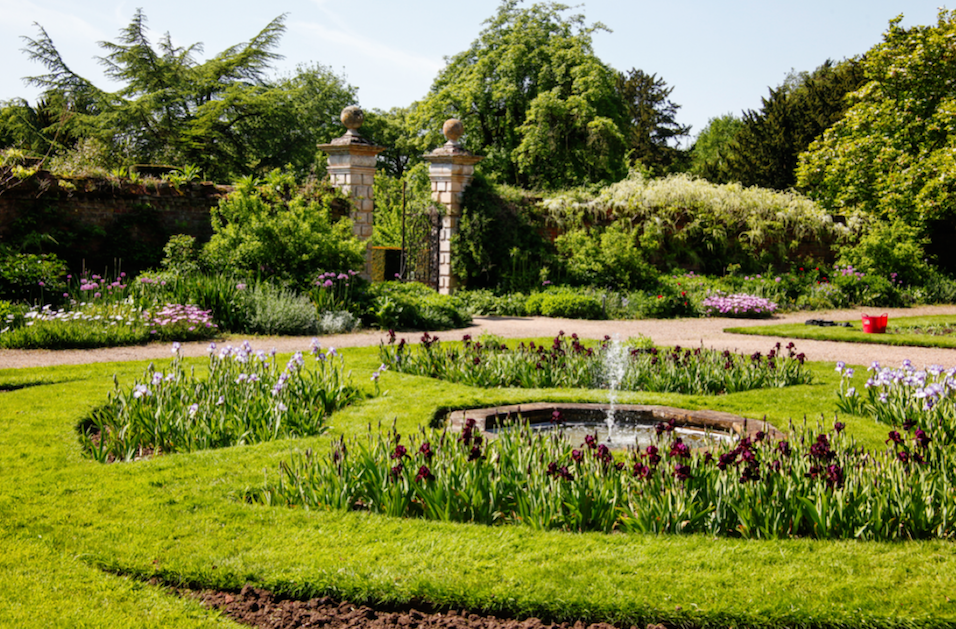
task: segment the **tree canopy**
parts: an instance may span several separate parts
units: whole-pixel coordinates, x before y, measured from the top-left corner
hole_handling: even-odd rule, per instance
[[[956,35],[956,11],[942,10],[936,26],[920,26],[904,29],[899,26],[902,16],[893,20],[881,43],[868,52],[863,63],[867,83],[851,96],[852,105],[841,120],[835,124],[801,156],[798,175],[800,185],[827,207],[836,210],[852,207],[883,218],[901,217],[918,224],[954,213],[956,197],[956,51],[952,43]]]
[[[452,57],[433,83],[429,95],[414,108],[410,123],[422,131],[423,149],[442,143],[438,131],[447,117],[461,118],[466,128],[465,145],[485,157],[482,169],[504,183],[554,188],[587,182],[620,178],[625,172],[624,108],[615,88],[616,73],[594,54],[591,38],[593,32],[606,28],[602,24],[586,25],[582,15],[565,16],[566,6],[553,3],[539,3],[520,9],[518,0],[504,0],[469,49]]]
[[[900,220],[916,228],[918,235],[933,238],[929,251],[936,255],[942,267],[956,269],[956,253],[951,245],[956,235],[956,60],[956,11],[940,10],[936,26],[900,27],[901,16],[891,21],[882,42],[867,52],[863,62],[866,84],[850,96],[851,104],[844,117],[823,134],[799,159],[798,181],[817,201],[834,212],[859,210],[890,225]]]
[[[842,117],[847,107],[846,95],[860,87],[863,82],[862,68],[858,60],[852,59],[836,64],[829,60],[812,72],[791,72],[781,86],[770,90],[768,97],[763,98],[760,110],[749,110],[743,113],[741,124],[727,150],[721,152],[721,164],[718,170],[711,165],[702,169],[716,181],[728,182],[735,181],[748,186],[756,185],[779,190],[791,189],[796,183],[796,170],[798,155],[808,147],[811,142]]]
[[[249,41],[230,47],[202,63],[196,59],[202,51],[201,43],[180,48],[167,32],[154,46],[148,36],[145,14],[139,9],[114,42],[99,42],[106,54],[99,58],[107,76],[123,86],[111,93],[97,88],[91,81],[74,73],[62,58],[51,38],[40,25],[37,39],[26,38],[25,53],[46,67],[47,73],[27,78],[29,83],[44,89],[43,107],[35,109],[34,119],[42,112],[46,118],[33,122],[32,136],[21,128],[31,124],[29,107],[7,114],[22,123],[18,138],[31,140],[30,147],[57,151],[71,148],[69,141],[90,136],[108,146],[110,154],[127,164],[141,163],[190,164],[200,167],[209,178],[227,179],[254,172],[266,172],[279,165],[290,163],[304,170],[315,160],[315,142],[329,139],[340,109],[354,101],[356,91],[326,68],[318,65],[300,68],[295,76],[277,80],[266,77],[274,61],[281,57],[275,51],[285,29],[285,15],[277,17]]]
[[[631,158],[656,171],[667,171],[679,163],[684,153],[675,146],[675,141],[688,135],[691,127],[677,123],[676,116],[679,106],[669,99],[674,87],[667,87],[666,82],[655,74],[647,74],[641,70],[633,68],[626,73],[619,73],[617,80],[617,89],[624,103],[626,119],[626,139]]]

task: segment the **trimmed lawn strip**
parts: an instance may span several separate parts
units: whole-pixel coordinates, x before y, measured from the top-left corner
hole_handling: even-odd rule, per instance
[[[801,339],[876,344],[938,348],[956,348],[956,336],[937,336],[926,334],[875,334],[862,332],[862,322],[858,319],[849,321],[853,328],[812,326],[801,323],[768,325],[725,328],[724,332],[731,333]],[[934,324],[956,323],[956,314],[913,317],[902,317],[890,319],[889,326],[906,327]],[[812,313],[808,313],[808,319],[813,318]]]
[[[335,414],[330,435],[164,457],[128,464],[101,465],[82,458],[73,428],[86,412],[105,400],[115,371],[123,384],[140,375],[147,362],[0,371],[0,387],[26,383],[34,385],[0,392],[0,464],[5,480],[0,499],[0,545],[7,556],[0,571],[9,582],[37,581],[26,599],[46,608],[23,618],[22,626],[48,626],[61,600],[39,598],[52,582],[63,592],[86,592],[90,602],[76,605],[76,625],[101,623],[103,601],[109,604],[111,626],[147,626],[142,614],[157,618],[155,626],[192,627],[217,617],[156,588],[92,569],[189,585],[238,590],[246,581],[290,596],[334,595],[360,602],[430,602],[451,607],[568,620],[582,618],[643,624],[662,621],[685,626],[943,626],[956,622],[956,546],[944,541],[890,544],[807,540],[749,541],[702,537],[578,534],[394,519],[365,513],[311,512],[244,504],[237,499],[244,488],[261,484],[292,451],[310,447],[323,451],[337,434],[362,432],[381,422],[409,433],[430,422],[438,410],[539,400],[605,401],[604,391],[481,390],[388,372],[379,381],[386,394]],[[768,420],[786,431],[789,420],[833,422],[838,378],[832,364],[812,364],[816,384],[771,391],[754,391],[717,398],[658,394],[622,394],[619,401],[726,410]],[[343,351],[356,383],[371,390],[370,374],[379,364],[376,347]],[[881,447],[887,428],[866,419],[841,417],[850,432],[869,447]],[[14,610],[21,599],[16,587],[0,593],[0,610]]]

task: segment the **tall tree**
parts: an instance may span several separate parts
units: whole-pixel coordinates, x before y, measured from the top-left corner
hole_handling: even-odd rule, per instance
[[[732,149],[732,144],[737,133],[742,129],[744,124],[742,120],[731,113],[711,118],[705,127],[697,136],[691,150],[691,173],[716,183],[721,183],[724,177],[723,173],[726,168],[726,156]]]
[[[626,73],[620,73],[617,78],[617,89],[626,109],[627,123],[627,143],[631,153],[631,158],[656,171],[668,171],[680,159],[681,153],[675,142],[689,134],[691,127],[678,124],[675,117],[680,106],[669,99],[673,88],[655,74],[647,74],[641,70],[633,68]]]
[[[790,73],[784,84],[770,91],[768,97],[762,99],[761,109],[744,111],[743,126],[736,135],[734,143],[727,155],[722,177],[723,181],[737,181],[749,186],[754,185],[780,190],[789,189],[796,184],[797,156],[808,147],[812,141],[842,117],[847,107],[846,96],[863,84],[863,73],[859,60],[851,59],[838,64],[828,61],[811,73]]]
[[[900,27],[901,16],[892,21],[880,44],[868,51],[863,62],[866,84],[851,96],[852,105],[841,120],[835,124],[801,156],[798,172],[799,184],[828,209],[840,211],[853,208],[892,224],[897,218],[918,227],[920,234],[932,237],[941,263],[956,270],[956,258],[952,244],[956,236],[956,92],[956,11],[939,10],[937,26]]]
[[[566,6],[550,2],[519,8],[519,0],[504,0],[469,49],[452,57],[434,82],[428,96],[415,107],[410,117],[411,126],[421,133],[422,149],[432,148],[442,142],[438,131],[447,117],[461,118],[466,129],[465,146],[485,156],[481,169],[501,182],[550,188],[619,178],[625,172],[624,110],[615,89],[615,72],[594,55],[591,38],[593,32],[606,28],[600,24],[586,26],[582,15],[565,16]]]
[[[203,50],[200,44],[178,47],[167,32],[154,46],[149,40],[144,12],[138,9],[129,25],[122,30],[116,42],[99,42],[106,53],[100,60],[107,76],[123,85],[117,92],[105,92],[71,70],[42,26],[36,39],[25,38],[27,55],[45,66],[48,73],[28,78],[28,82],[43,89],[46,98],[61,105],[60,120],[69,121],[73,137],[92,137],[109,146],[111,154],[128,163],[144,162],[199,165],[210,178],[226,179],[253,172],[265,172],[275,166],[274,159],[282,157],[302,168],[314,158],[315,132],[299,131],[318,122],[320,127],[331,124],[329,111],[354,100],[354,90],[321,66],[301,69],[296,77],[272,82],[266,75],[279,55],[274,52],[285,29],[283,15],[274,20],[248,42],[232,46],[201,64],[195,58]],[[296,121],[294,117],[312,115],[313,119]]]

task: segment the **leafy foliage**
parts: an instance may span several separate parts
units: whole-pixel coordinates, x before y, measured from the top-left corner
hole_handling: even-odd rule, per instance
[[[0,245],[0,298],[9,299],[28,299],[38,297],[45,292],[57,296],[65,287],[66,264],[53,254],[32,254],[16,252],[5,246]]]
[[[452,263],[455,272],[463,283],[471,288],[494,287],[514,291],[526,291],[538,286],[547,276],[552,255],[542,234],[543,226],[540,214],[534,206],[535,197],[519,190],[495,184],[479,174],[465,191],[459,231],[452,244],[454,254]]]
[[[594,320],[606,318],[600,301],[592,295],[588,295],[565,287],[553,288],[530,295],[525,302],[524,309],[528,315],[539,315],[543,316],[576,319],[590,319]]]
[[[332,221],[333,206],[347,204],[341,196],[325,184],[315,184],[301,188],[297,187],[292,173],[275,170],[261,183],[245,179],[212,213],[213,236],[203,249],[203,259],[215,272],[240,273],[270,277],[305,289],[320,270],[346,271],[363,265],[364,244],[353,237],[351,220]]]
[[[202,45],[177,46],[168,32],[154,45],[148,38],[145,13],[138,9],[129,25],[122,30],[116,42],[99,42],[106,54],[101,58],[107,77],[123,85],[117,92],[105,92],[71,70],[42,26],[36,39],[26,38],[26,54],[46,67],[48,73],[28,78],[30,83],[45,90],[41,105],[32,109],[20,103],[5,116],[12,121],[6,136],[29,148],[61,151],[70,148],[79,138],[94,138],[107,145],[114,165],[149,163],[195,164],[209,177],[222,181],[253,172],[261,172],[290,163],[303,173],[315,162],[315,141],[330,139],[339,110],[354,100],[354,90],[323,66],[300,67],[296,75],[276,82],[266,78],[266,72],[279,56],[274,52],[285,29],[284,16],[278,17],[246,43],[232,46],[201,64],[196,59]]]
[[[813,72],[796,75],[776,89],[771,89],[768,97],[762,99],[761,110],[744,112],[741,127],[736,134],[718,176],[720,181],[737,181],[747,186],[760,186],[778,190],[786,190],[795,186],[798,156],[815,139],[842,117],[847,107],[846,96],[860,87],[864,81],[863,68],[859,61],[852,59],[838,64],[827,61]]]
[[[891,22],[882,42],[868,51],[862,63],[867,84],[851,95],[851,105],[843,118],[832,127],[801,156],[798,174],[799,184],[825,207],[834,211],[859,210],[890,223],[897,217],[918,228],[921,236],[932,236],[939,252],[945,250],[949,264],[953,263],[951,244],[956,233],[956,182],[956,162],[952,156],[956,133],[956,67],[951,39],[956,35],[956,12],[940,10],[937,26],[899,27],[900,17]]]
[[[582,229],[591,225],[618,222],[631,227],[618,227],[619,233],[632,233],[634,244],[658,269],[672,266],[695,267],[708,273],[723,274],[733,264],[748,270],[764,270],[769,265],[788,268],[801,253],[808,258],[829,255],[828,248],[852,236],[857,226],[852,215],[848,224],[835,223],[832,217],[810,200],[795,193],[780,193],[758,188],[745,189],[738,184],[716,185],[684,175],[676,175],[650,180],[636,172],[627,179],[604,188],[597,195],[582,191],[570,191],[545,199],[543,205],[549,220],[567,230]]]
[[[727,157],[733,149],[732,143],[735,136],[742,128],[744,124],[742,120],[731,113],[709,119],[708,123],[697,136],[691,151],[691,162],[690,173],[714,182],[720,182],[724,179],[721,173],[727,168]]]
[[[370,319],[381,329],[412,329],[435,330],[464,327],[471,322],[471,318],[464,306],[454,295],[441,295],[429,287],[417,282],[378,282],[371,285],[369,292],[372,301],[369,314]]]
[[[452,57],[432,85],[429,95],[412,110],[410,125],[424,132],[422,150],[442,143],[438,131],[447,117],[461,118],[467,134],[462,140],[469,149],[486,157],[480,168],[503,183],[555,188],[587,182],[618,179],[624,172],[625,139],[622,132],[623,109],[615,88],[615,73],[595,56],[590,36],[604,25],[585,26],[583,15],[563,16],[564,5],[547,2],[520,9],[518,0],[504,0],[469,49]]]
[[[674,87],[667,87],[666,82],[655,74],[648,74],[634,67],[626,73],[619,73],[617,80],[617,88],[625,106],[627,125],[627,142],[630,153],[630,158],[657,172],[667,172],[682,161],[683,152],[674,145],[674,141],[687,136],[691,127],[675,122],[679,106],[668,99]]]
[[[624,222],[616,222],[606,227],[593,227],[589,229],[573,229],[557,237],[555,246],[571,283],[600,286],[610,285],[621,288],[634,288],[652,283],[657,273],[644,257],[640,248],[636,246],[637,236],[634,229],[629,229]]]

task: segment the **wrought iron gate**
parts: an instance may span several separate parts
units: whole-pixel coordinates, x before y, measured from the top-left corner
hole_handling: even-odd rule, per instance
[[[442,214],[438,208],[431,206],[419,211],[408,211],[403,216],[402,246],[403,253],[401,277],[406,280],[421,282],[437,290],[439,273],[439,240]]]

